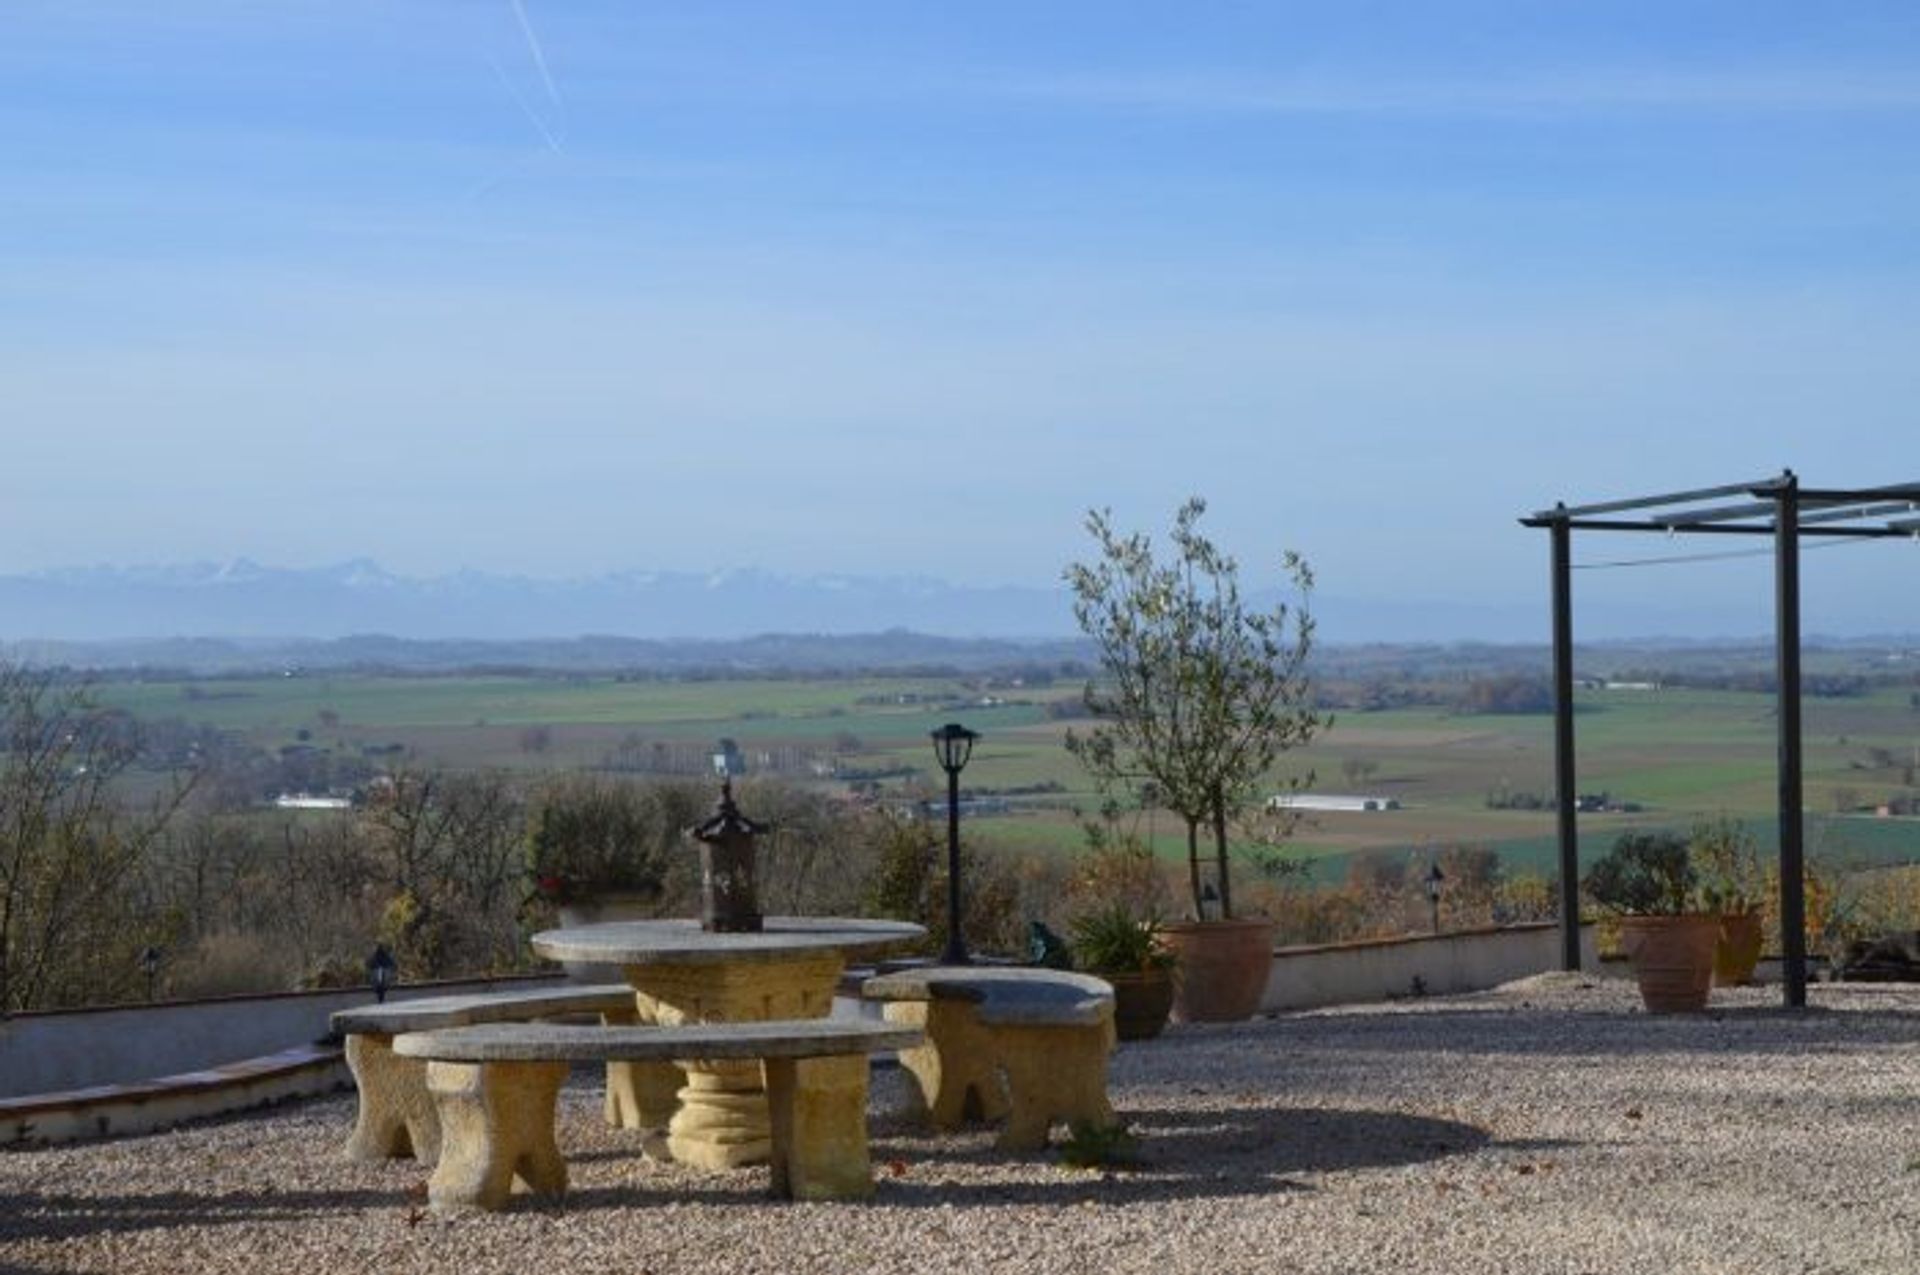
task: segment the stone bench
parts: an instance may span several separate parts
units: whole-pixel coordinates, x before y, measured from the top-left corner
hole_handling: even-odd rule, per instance
[[[399,1034],[500,1022],[514,1022],[595,1012],[608,1024],[633,1024],[637,1000],[631,986],[611,985],[542,987],[524,991],[419,998],[342,1010],[331,1015],[332,1031],[345,1038],[345,1055],[360,1097],[356,1124],[344,1150],[351,1159],[370,1161],[410,1155],[428,1165],[438,1158],[441,1139],[439,1120],[427,1089],[424,1063],[395,1055],[391,1042]],[[645,1127],[642,1118],[663,1126],[671,1115],[671,1087],[666,1094],[664,1111],[655,1094],[645,1103],[637,1090],[644,1078],[608,1067],[608,1122],[618,1127]]]
[[[516,1186],[554,1198],[565,1194],[568,1170],[555,1141],[555,1103],[572,1061],[601,1060],[636,1063],[729,1060],[760,1061],[771,1123],[772,1193],[781,1198],[809,1200],[861,1198],[873,1190],[867,1140],[869,1052],[915,1046],[922,1038],[918,1029],[817,1019],[652,1027],[603,1027],[505,1023],[401,1035],[392,1044],[397,1055],[426,1062],[426,1086],[437,1108],[443,1139],[441,1157],[429,1184],[429,1200],[435,1211],[502,1208]]]
[[[925,1045],[901,1052],[900,1062],[915,1078],[934,1128],[953,1131],[970,1118],[1007,1120],[997,1143],[1002,1150],[1029,1151],[1046,1146],[1053,1123],[1083,1121],[1106,1125],[1113,1117],[1106,1093],[1107,1059],[1114,1043],[1112,987],[1098,978],[1042,968],[937,966],[897,971],[868,979],[861,992],[868,999],[884,1002],[887,1021],[925,1030]]]

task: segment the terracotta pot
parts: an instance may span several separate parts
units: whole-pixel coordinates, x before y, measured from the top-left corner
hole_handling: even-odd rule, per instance
[[[1723,987],[1752,984],[1763,943],[1763,930],[1759,912],[1724,913],[1721,917],[1721,931],[1714,959],[1714,985]]]
[[[1705,1009],[1713,979],[1714,959],[1722,926],[1719,915],[1692,914],[1680,916],[1629,916],[1620,918],[1621,946],[1635,972],[1645,1007],[1652,1013],[1697,1012]]]
[[[656,915],[658,903],[657,896],[634,893],[612,892],[577,898],[556,907],[557,918],[562,929],[620,921],[651,919]],[[626,977],[620,965],[583,961],[563,961],[569,982],[592,985],[624,982]]]
[[[1272,964],[1274,923],[1265,918],[1246,919],[1169,923],[1162,927],[1162,940],[1178,957],[1172,1022],[1242,1021],[1259,1010]]]
[[[1123,1041],[1145,1040],[1158,1036],[1165,1029],[1174,998],[1174,978],[1168,968],[1128,972],[1100,972],[1097,976],[1110,984],[1115,991],[1115,1024],[1117,1037]]]

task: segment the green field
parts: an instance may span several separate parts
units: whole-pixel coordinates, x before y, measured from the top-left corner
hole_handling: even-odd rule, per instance
[[[238,680],[104,682],[96,688],[102,701],[150,718],[176,717],[236,732],[268,751],[298,742],[351,755],[397,745],[421,765],[552,770],[600,766],[617,747],[668,745],[696,758],[722,737],[734,738],[759,768],[784,766],[798,782],[835,784],[816,772],[831,765],[874,773],[911,769],[923,793],[940,781],[926,735],[943,721],[960,720],[984,735],[963,780],[969,789],[1005,790],[1057,785],[1057,790],[1008,797],[1011,813],[972,822],[973,835],[992,843],[1066,851],[1080,843],[1075,810],[1092,813],[1100,798],[1061,743],[1068,724],[1049,718],[1047,703],[1079,696],[1077,685],[991,687],[961,678],[653,681],[581,676],[362,676],[335,674]],[[1294,831],[1294,850],[1324,860],[1330,874],[1354,851],[1463,843],[1496,845],[1516,866],[1550,864],[1554,821],[1547,811],[1488,809],[1490,792],[1547,794],[1552,788],[1551,718],[1476,715],[1421,709],[1343,714],[1313,746],[1287,758],[1287,774],[1315,772],[1317,792],[1364,792],[1396,798],[1399,811],[1313,815]],[[1746,819],[1770,839],[1775,798],[1773,700],[1765,693],[1664,691],[1582,691],[1576,720],[1580,792],[1603,792],[1644,808],[1637,814],[1582,817],[1584,849],[1593,854],[1620,828],[1640,824],[1682,826],[1697,816],[1726,812]],[[1920,761],[1920,719],[1902,691],[1848,699],[1808,700],[1804,710],[1808,811],[1822,816],[1905,792],[1908,765]],[[1920,856],[1920,833],[1910,821],[1852,818],[1821,821],[1811,839],[1877,859]],[[1162,853],[1177,857],[1184,844],[1176,820],[1162,812],[1138,825]],[[527,743],[530,727],[546,727],[539,747]]]

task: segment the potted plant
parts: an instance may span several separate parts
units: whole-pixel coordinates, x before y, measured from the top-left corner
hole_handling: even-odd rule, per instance
[[[1751,984],[1763,945],[1762,911],[1766,894],[1767,874],[1757,855],[1752,836],[1743,823],[1724,815],[1697,823],[1691,833],[1689,853],[1699,875],[1701,895],[1707,910],[1720,915],[1721,929],[1714,962],[1714,983],[1720,987]]]
[[[1703,911],[1687,840],[1669,833],[1628,832],[1621,835],[1607,855],[1593,865],[1582,885],[1596,904],[1618,915],[1623,948],[1634,971],[1646,1009],[1653,1013],[1696,1012],[1705,1008],[1712,983],[1714,956],[1721,930],[1719,914]]]
[[[1139,916],[1123,903],[1116,902],[1100,909],[1078,915],[1070,923],[1074,959],[1079,968],[1103,979],[1115,988],[1115,1029],[1120,1040],[1140,1040],[1159,1036],[1167,1022],[1174,998],[1176,956],[1161,940],[1161,928],[1156,918]]]
[[[1076,621],[1098,649],[1104,678],[1087,686],[1083,701],[1096,724],[1084,733],[1069,731],[1065,744],[1108,792],[1151,781],[1161,805],[1184,822],[1193,921],[1166,925],[1161,934],[1181,966],[1173,1014],[1174,1021],[1229,1021],[1247,1018],[1260,1007],[1271,966],[1273,925],[1266,917],[1235,917],[1229,869],[1229,825],[1256,804],[1281,753],[1309,741],[1329,721],[1314,710],[1305,666],[1314,628],[1303,601],[1313,581],[1304,560],[1287,553],[1282,563],[1303,603],[1261,611],[1242,604],[1236,564],[1197,529],[1206,503],[1193,497],[1179,509],[1171,536],[1173,553],[1163,562],[1146,535],[1118,533],[1104,511],[1091,512],[1086,523],[1099,548],[1095,560],[1067,567]],[[1210,871],[1202,866],[1201,829],[1214,843]]]

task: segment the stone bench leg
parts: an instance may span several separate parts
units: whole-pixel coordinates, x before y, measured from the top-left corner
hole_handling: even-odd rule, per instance
[[[426,1086],[426,1064],[420,1060],[398,1056],[393,1052],[391,1035],[354,1032],[345,1038],[345,1056],[356,1083],[359,1098],[356,1125],[345,1147],[345,1154],[353,1160],[374,1161],[411,1155],[423,1164],[433,1164],[439,1156],[441,1137],[439,1118]]]
[[[865,1054],[807,1059],[768,1059],[762,1064],[771,1125],[772,1193],[778,1198],[798,1200],[840,1200],[862,1198],[873,1192],[867,1134],[869,1062]]]
[[[1046,1147],[1052,1124],[1083,1121],[1103,1126],[1113,1123],[1113,1112],[1106,1093],[1108,1058],[1114,1039],[1111,1021],[1087,1026],[1040,1026],[1002,1025],[995,1029],[1007,1078],[1011,1112],[996,1145],[1002,1151],[1034,1151]]]
[[[644,1153],[655,1160],[670,1160],[665,1132],[678,1106],[677,1094],[685,1082],[682,1070],[671,1063],[610,1061],[606,1066],[605,1120],[610,1127],[642,1131]],[[637,1004],[634,1010],[607,1011],[601,1015],[604,1025],[657,1024],[659,1008],[646,994],[637,994]]]
[[[969,1002],[936,1000],[887,1002],[883,1011],[886,1021],[923,1029],[925,1044],[900,1051],[900,1063],[914,1078],[932,1127],[945,1133],[959,1129],[969,1120],[996,1120],[1007,1114],[1008,1104],[1000,1073],[999,1048],[993,1033],[978,1021],[976,1007]]]
[[[429,1181],[429,1200],[436,1213],[467,1209],[499,1210],[518,1186],[552,1198],[565,1195],[568,1171],[555,1143],[554,1124],[557,1095],[570,1070],[565,1062],[513,1062],[463,1063],[432,1061],[427,1064],[427,1087],[438,1108],[443,1136],[439,1165]]]

